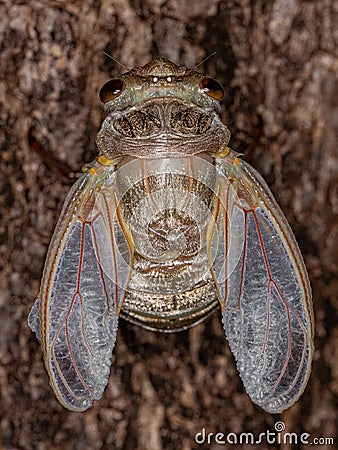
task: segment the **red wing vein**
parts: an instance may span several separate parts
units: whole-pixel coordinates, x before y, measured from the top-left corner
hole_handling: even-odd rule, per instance
[[[102,284],[106,304],[108,313],[109,313],[109,309],[110,307],[109,302],[109,298],[107,290],[107,288],[104,276],[98,247],[96,233],[93,225],[94,221],[100,216],[99,213],[91,223],[91,229],[95,253],[98,263],[98,267]]]
[[[91,391],[91,390],[83,378],[80,372],[77,364],[75,360],[74,355],[72,348],[72,344],[69,338],[69,325],[68,321],[75,302],[78,297],[79,299],[80,308],[81,314],[82,330],[84,331],[83,322],[83,314],[82,301],[83,301],[80,288],[84,254],[84,241],[85,227],[86,223],[83,221],[81,230],[80,249],[79,261],[77,273],[77,280],[76,289],[74,293],[67,313],[65,319],[61,323],[57,331],[53,340],[52,349],[53,360],[58,373],[69,393],[75,397],[78,398],[74,392],[70,387],[63,374],[54,352],[55,344],[63,326],[65,325],[66,342],[74,369],[80,381],[87,391]],[[84,332],[83,333],[84,341],[87,348],[91,355],[94,355],[87,340]]]
[[[119,306],[118,308],[119,300],[119,288],[118,269],[118,265],[116,253],[116,249],[114,243],[116,242],[115,237],[115,230],[114,225],[112,222],[112,220],[109,207],[109,203],[106,197],[103,193],[104,204],[106,212],[106,216],[108,217],[108,224],[107,224],[110,234],[110,243],[112,247],[113,261],[115,282],[114,280],[115,287],[114,285],[115,293],[115,302],[117,311],[119,311]]]
[[[291,353],[291,331],[290,312],[289,307],[272,275],[264,244],[258,221],[255,211],[253,209],[252,213],[254,218],[255,224],[264,262],[267,272],[269,278],[268,283],[273,285],[277,293],[279,298],[282,302],[285,308],[287,314],[288,326],[288,339],[287,352],[284,364],[280,374],[273,387],[275,389],[280,382],[284,375],[286,371],[290,357]],[[266,343],[265,339],[263,350],[264,353]],[[268,335],[268,330],[266,330],[266,339]],[[269,320],[267,320],[267,325],[268,327]],[[269,291],[269,285],[268,287],[268,293]]]

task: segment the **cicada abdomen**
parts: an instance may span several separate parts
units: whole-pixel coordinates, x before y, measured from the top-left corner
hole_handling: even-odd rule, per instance
[[[187,327],[200,321],[212,311],[218,303],[215,287],[211,274],[208,256],[207,233],[213,218],[213,209],[216,185],[216,168],[208,159],[206,154],[200,157],[148,159],[135,159],[117,168],[116,179],[121,208],[121,219],[129,228],[133,241],[133,268],[121,311],[122,316],[147,328],[164,331],[176,331]]]

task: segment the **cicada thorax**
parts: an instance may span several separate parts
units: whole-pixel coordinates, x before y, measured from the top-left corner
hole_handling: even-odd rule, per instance
[[[216,168],[203,153],[200,157],[148,159],[128,159],[122,160],[116,172],[116,182],[121,212],[121,219],[128,227],[132,238],[134,251],[131,276],[126,293],[121,313],[127,319],[149,328],[173,331],[187,327],[204,318],[217,304],[217,297],[208,260],[207,232],[213,217],[213,209],[216,185]]]
[[[156,99],[152,98],[144,100],[135,106],[126,108],[122,111],[118,110],[109,112],[96,139],[100,152],[110,158],[114,158],[127,155],[145,158],[192,156],[203,152],[218,153],[222,151],[229,141],[230,133],[226,126],[221,121],[217,112],[209,108],[196,105],[185,99],[169,97],[165,98],[161,97]]]

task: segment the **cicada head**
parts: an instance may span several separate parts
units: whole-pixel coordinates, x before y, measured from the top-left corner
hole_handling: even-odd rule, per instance
[[[97,136],[96,142],[101,153],[109,158],[114,158],[126,155],[147,158],[192,156],[202,152],[220,153],[228,143],[231,133],[221,121],[219,115],[220,102],[224,96],[224,90],[220,83],[202,74],[182,66],[178,66],[164,58],[159,58],[143,66],[139,67],[123,74],[118,78],[109,81],[101,88],[100,99],[104,103],[107,115]]]

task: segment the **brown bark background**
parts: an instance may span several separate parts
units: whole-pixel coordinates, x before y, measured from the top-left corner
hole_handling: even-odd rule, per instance
[[[338,271],[338,157],[337,144],[338,122],[338,3],[334,0],[199,0],[188,2],[177,0],[126,0],[30,1],[8,0],[0,3],[1,85],[1,143],[0,246],[1,252],[0,307],[0,410],[1,430],[0,449],[151,449],[232,448],[228,445],[197,445],[193,437],[205,427],[208,433],[273,432],[276,420],[283,420],[287,431],[337,439],[338,341],[337,313]],[[95,156],[94,138],[101,121],[101,107],[97,94],[100,87],[112,75],[125,70],[104,55],[104,50],[129,68],[142,64],[159,55],[178,63],[193,67],[212,52],[218,53],[199,68],[222,82],[226,89],[223,118],[232,132],[231,147],[238,151],[264,176],[293,227],[308,268],[313,290],[316,321],[316,350],[313,371],[305,393],[295,405],[281,415],[271,415],[254,406],[244,391],[222,329],[219,311],[208,321],[188,331],[170,335],[156,334],[121,321],[109,385],[102,399],[85,413],[70,413],[58,404],[49,385],[40,347],[27,325],[27,315],[37,293],[47,247],[70,182],[37,155],[28,144],[29,131],[48,153],[75,171]],[[304,448],[299,446],[273,444],[270,448]]]

